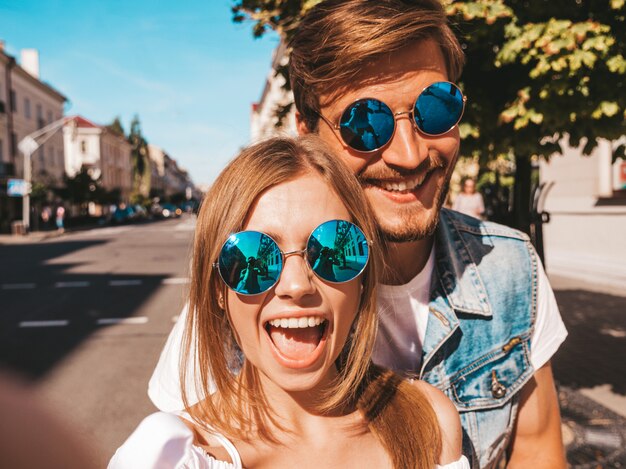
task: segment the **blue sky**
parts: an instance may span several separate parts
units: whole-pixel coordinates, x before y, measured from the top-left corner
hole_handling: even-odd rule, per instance
[[[210,183],[228,160],[249,140],[249,120],[251,104],[259,99],[271,62],[271,53],[278,43],[278,35],[272,34],[256,41],[252,36],[250,23],[232,24],[229,0],[184,0],[179,2],[155,0],[0,0],[0,39],[5,40],[7,52],[19,59],[19,51],[24,48],[38,48],[40,55],[40,77],[69,98],[66,114],[79,114],[99,124],[107,124],[119,115],[127,131],[134,114],[139,114],[144,135],[149,142],[161,146],[187,170],[197,184]]]

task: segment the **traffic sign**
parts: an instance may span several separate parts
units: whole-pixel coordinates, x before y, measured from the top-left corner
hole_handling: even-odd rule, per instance
[[[22,179],[9,179],[7,183],[7,195],[11,197],[22,197],[28,194],[30,194],[31,190],[31,184]]]

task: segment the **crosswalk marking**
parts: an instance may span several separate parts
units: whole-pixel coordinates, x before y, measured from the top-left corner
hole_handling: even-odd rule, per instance
[[[91,284],[90,283],[89,281],[67,281],[63,282],[56,282],[55,284],[55,288],[76,288],[87,287]]]
[[[124,324],[144,324],[148,322],[148,317],[129,317],[127,318],[102,318],[97,320],[97,325],[103,325]]]
[[[113,280],[109,281],[109,286],[133,286],[140,285],[142,284],[142,280],[138,279],[132,279],[130,280]]]
[[[23,321],[19,323],[19,327],[23,328],[44,327],[60,327],[67,326],[70,322],[67,320],[48,320],[46,321],[43,320],[39,321]]]
[[[165,285],[176,285],[185,284],[189,283],[189,278],[184,277],[184,278],[171,277],[163,280],[161,283]]]

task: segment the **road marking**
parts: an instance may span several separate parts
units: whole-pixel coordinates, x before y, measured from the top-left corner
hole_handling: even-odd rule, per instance
[[[127,318],[102,318],[97,320],[97,325],[103,325],[124,324],[144,324],[148,322],[148,317],[129,317]]]
[[[133,286],[140,285],[142,284],[142,280],[138,279],[133,279],[135,280],[113,280],[109,281],[109,286]]]
[[[19,323],[19,327],[23,328],[44,327],[61,327],[69,325],[69,320],[49,320],[47,321],[23,321]]]
[[[87,281],[69,281],[67,282],[56,282],[55,285],[56,288],[71,288],[88,287],[91,283]]]
[[[175,285],[186,284],[190,282],[189,278],[181,278],[171,277],[169,278],[163,279],[161,283],[164,285]]]
[[[3,290],[9,290],[28,289],[32,289],[36,287],[36,283],[16,283],[14,284],[3,284],[2,287]]]

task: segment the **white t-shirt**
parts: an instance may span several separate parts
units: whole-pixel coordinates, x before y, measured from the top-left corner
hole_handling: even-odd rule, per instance
[[[378,305],[380,317],[379,331],[374,351],[373,362],[394,370],[418,374],[421,367],[421,353],[427,325],[430,283],[434,268],[434,247],[426,265],[419,274],[406,284],[394,286],[382,284],[378,286]],[[538,267],[537,298],[537,316],[531,342],[531,362],[535,370],[546,364],[565,339],[567,335],[553,292],[541,263],[537,260]],[[175,412],[183,409],[179,380],[179,366],[180,348],[187,311],[186,305],[170,334],[149,383],[148,392],[149,396],[158,409],[168,412]],[[193,394],[192,371],[187,373],[191,404],[200,400]],[[211,382],[208,389],[214,390]]]
[[[408,283],[403,285],[378,285],[378,307],[380,318],[378,335],[373,354],[373,361],[378,364],[397,371],[420,374],[422,346],[424,341],[429,312],[430,285],[435,263],[434,247],[423,270]],[[537,274],[537,315],[534,330],[531,339],[531,362],[535,370],[546,364],[565,339],[567,335],[553,292],[541,263],[537,258],[538,269]]]

